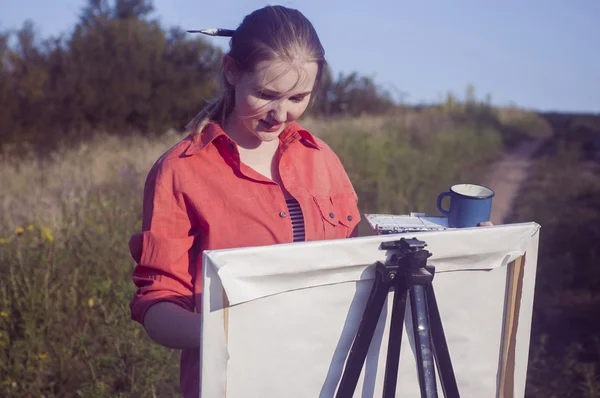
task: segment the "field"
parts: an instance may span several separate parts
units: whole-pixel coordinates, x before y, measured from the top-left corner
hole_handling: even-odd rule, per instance
[[[178,392],[178,352],[159,347],[147,338],[142,327],[130,320],[128,304],[134,288],[130,279],[133,263],[128,251],[129,236],[140,229],[142,189],[147,171],[157,157],[182,137],[181,133],[171,132],[152,138],[136,135],[124,137],[103,133],[82,144],[65,147],[42,159],[27,153],[0,156],[0,396],[37,397],[92,396],[96,397],[173,396]],[[308,128],[331,145],[343,161],[360,198],[361,212],[395,212],[420,211],[435,214],[435,196],[456,181],[482,182],[486,168],[506,150],[530,136],[545,136],[548,142],[534,169],[530,182],[520,197],[510,221],[532,220],[542,224],[542,241],[528,395],[533,397],[598,396],[600,342],[593,338],[594,319],[598,319],[600,274],[597,269],[599,252],[590,234],[597,234],[600,217],[600,179],[596,163],[586,159],[579,140],[574,140],[570,134],[551,134],[551,122],[532,114],[511,110],[473,114],[439,109],[406,110],[387,116],[302,121]],[[557,322],[579,322],[577,327],[556,327]]]
[[[576,116],[570,118],[548,115],[548,119],[555,128],[555,133],[540,152],[529,180],[522,188],[513,212],[507,221],[534,220],[542,225],[540,240],[540,251],[533,319],[532,341],[528,377],[528,397],[579,397],[590,398],[600,396],[600,301],[600,206],[600,118]]]

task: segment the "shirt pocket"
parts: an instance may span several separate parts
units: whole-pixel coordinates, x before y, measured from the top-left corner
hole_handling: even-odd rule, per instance
[[[314,196],[313,197],[319,211],[320,219],[319,221],[322,225],[324,239],[335,239],[348,238],[360,220],[360,214],[357,206],[356,197],[352,194],[338,194],[340,195]]]

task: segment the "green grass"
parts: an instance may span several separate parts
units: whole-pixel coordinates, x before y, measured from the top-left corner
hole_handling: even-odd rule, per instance
[[[360,202],[361,211],[365,213],[375,212],[384,213],[406,214],[411,211],[437,214],[435,203],[438,193],[444,191],[453,183],[460,181],[481,182],[485,168],[476,166],[486,165],[496,158],[502,149],[501,133],[491,127],[480,128],[467,124],[450,125],[444,130],[416,136],[399,121],[392,119],[381,125],[374,134],[372,130],[350,125],[340,125],[330,133],[323,134],[323,138],[338,154],[355,186]]]
[[[2,383],[0,396],[44,396],[49,397],[82,396],[173,396],[177,391],[178,370],[176,354],[151,343],[141,328],[129,319],[128,302],[133,291],[130,281],[131,263],[127,249],[127,237],[138,225],[139,206],[135,195],[128,194],[130,185],[115,183],[89,192],[79,214],[65,214],[63,230],[56,233],[61,238],[54,238],[49,228],[30,225],[11,235],[5,234],[5,240],[0,248],[1,279],[0,288],[0,307],[2,314],[0,321],[0,372]]]

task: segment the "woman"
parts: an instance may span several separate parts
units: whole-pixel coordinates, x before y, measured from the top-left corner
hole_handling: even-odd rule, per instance
[[[298,11],[279,6],[268,6],[249,14],[235,31],[217,30],[208,33],[232,36],[229,53],[224,56],[222,66],[223,93],[190,123],[188,136],[162,156],[150,170],[145,187],[142,231],[130,239],[131,253],[137,264],[133,273],[133,281],[138,288],[130,304],[132,318],[143,325],[152,340],[167,347],[181,349],[181,389],[185,397],[198,397],[199,383],[200,314],[194,311],[200,307],[202,273],[201,264],[203,250],[354,237],[360,218],[355,191],[339,159],[327,145],[296,123],[317,91],[326,64],[323,47],[311,23]]]

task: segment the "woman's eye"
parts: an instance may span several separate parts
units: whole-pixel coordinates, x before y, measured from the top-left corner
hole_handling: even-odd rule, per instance
[[[277,95],[266,93],[261,92],[257,92],[257,97],[264,100],[271,101],[275,101],[279,99],[279,96]],[[290,98],[291,101],[295,103],[299,103],[303,101],[307,97],[305,96],[295,96]]]
[[[259,98],[271,101],[277,99],[277,97],[273,95],[259,92],[258,95]]]

